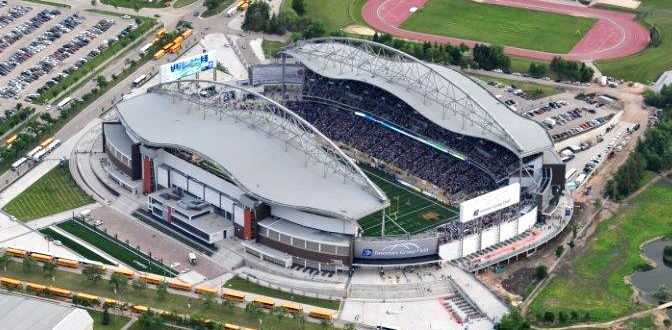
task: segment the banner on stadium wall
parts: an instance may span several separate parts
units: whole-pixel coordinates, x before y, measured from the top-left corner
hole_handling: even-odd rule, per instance
[[[165,83],[174,81],[186,76],[193,75],[200,72],[210,70],[216,68],[217,62],[214,56],[214,52],[210,51],[210,52],[203,53],[181,59],[171,63],[165,64],[160,67],[160,82]]]
[[[460,204],[460,221],[464,223],[478,218],[517,203],[520,201],[520,183],[514,183],[507,186],[485,194],[466,201]]]
[[[359,238],[355,240],[354,247],[354,257],[357,259],[395,259],[419,257],[437,254],[438,248],[438,237],[423,237],[421,238],[410,238],[406,240],[392,239],[387,240],[378,238]]]
[[[254,65],[249,68],[249,79],[252,86],[267,84],[281,84],[283,81],[283,64],[264,64],[262,65]],[[284,73],[284,82],[287,84],[302,84],[303,82],[305,71],[304,66],[300,64],[285,64]]]

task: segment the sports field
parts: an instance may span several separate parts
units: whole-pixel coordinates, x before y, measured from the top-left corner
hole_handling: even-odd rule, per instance
[[[620,59],[608,60],[604,60],[596,62],[598,67],[603,74],[628,80],[646,83],[656,81],[664,71],[672,69],[672,40],[669,39],[672,35],[672,1],[666,0],[644,0],[640,6],[636,11],[637,15],[637,20],[646,26],[651,26],[655,25],[663,37],[661,44],[657,47],[649,48],[638,54]]]
[[[67,163],[65,165],[56,167],[39,179],[5,206],[4,210],[13,215],[22,222],[55,214],[92,203],[95,201],[79,187],[71,176]]]
[[[563,311],[568,314],[575,311],[582,315],[589,313],[591,321],[606,321],[620,317],[648,307],[644,304],[633,301],[633,287],[626,282],[626,278],[648,262],[641,257],[641,245],[645,242],[659,236],[669,235],[672,227],[672,182],[656,183],[619,208],[618,214],[599,223],[593,237],[587,244],[585,252],[570,257],[570,267],[561,270],[539,294],[529,307],[528,314],[532,316],[541,315],[548,311],[556,313]]]
[[[386,210],[386,214],[390,215],[392,219],[386,220],[385,235],[414,234],[446,222],[449,219],[454,217],[459,214],[456,209],[444,205],[439,202],[432,199],[399,184],[392,178],[378,170],[361,167],[364,171],[375,184],[383,190],[391,201],[391,206]],[[381,232],[381,211],[359,220],[359,223],[363,230],[363,236],[379,236]]]
[[[590,29],[596,23],[595,19],[517,8],[475,2],[467,0],[430,0],[425,6],[420,9],[401,25],[402,29],[426,33],[467,39],[495,44],[562,54],[570,51],[574,46]]]

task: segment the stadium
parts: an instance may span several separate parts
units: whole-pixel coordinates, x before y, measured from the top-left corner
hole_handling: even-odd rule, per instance
[[[565,212],[559,202],[563,194],[565,167],[554,152],[551,137],[540,125],[513,112],[475,81],[452,69],[422,62],[392,48],[365,40],[342,38],[326,38],[298,42],[282,49],[276,63],[251,67],[249,87],[202,80],[181,80],[160,84],[143,93],[116,104],[116,120],[103,123],[103,147],[114,167],[107,172],[126,189],[142,191],[147,195],[146,209],[153,217],[210,246],[235,235],[249,255],[286,268],[305,268],[326,272],[351,271],[352,267],[392,267],[452,262],[474,271],[491,265],[480,258],[498,248],[517,242],[527,242],[541,235],[538,228],[548,219]],[[515,255],[536,247],[527,243]]]

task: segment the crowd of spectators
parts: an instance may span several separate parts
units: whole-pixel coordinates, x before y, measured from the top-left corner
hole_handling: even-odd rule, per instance
[[[496,180],[506,178],[518,165],[518,159],[516,155],[507,149],[493,142],[451,132],[430,121],[400,99],[384,90],[363,82],[344,80],[334,80],[323,77],[307,70],[303,91],[304,97],[316,98],[330,100],[376,116],[405,129],[417,135],[439,143],[468,157],[469,161],[482,168]]]
[[[349,146],[378,160],[405,170],[410,174],[440,187],[448,196],[457,194],[468,195],[478,192],[491,190],[496,187],[494,181],[480,170],[467,162],[461,161],[447,154],[427,146],[411,138],[384,127],[374,122],[349,112],[318,103],[300,102],[290,102],[289,106],[294,112],[303,117],[329,138]]]
[[[452,196],[452,202],[459,202],[461,197],[478,195],[497,189],[499,181],[505,178],[518,167],[518,158],[507,149],[489,141],[453,133],[429,121],[401,100],[385,91],[369,84],[353,81],[331,80],[307,70],[301,99],[287,102],[288,107],[313,125],[328,137],[383,162],[405,170],[411,175],[431,183],[444,190],[445,196]],[[522,191],[521,202],[466,223],[452,221],[436,228],[440,235],[442,243],[478,232],[484,228],[496,226],[519,216],[521,208],[532,207],[535,202],[534,195]],[[402,128],[416,135],[439,143],[467,156],[466,162],[371,120],[355,114],[355,111],[365,112]]]

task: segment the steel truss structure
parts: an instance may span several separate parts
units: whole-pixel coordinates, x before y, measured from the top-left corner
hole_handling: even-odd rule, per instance
[[[479,126],[482,134],[488,133],[493,134],[506,146],[517,154],[524,152],[523,147],[510,133],[507,128],[501,125],[481,104],[452,81],[427,64],[412,56],[385,45],[362,39],[335,37],[304,40],[287,46],[281,50],[279,54],[295,57],[296,55],[321,60],[325,69],[329,66],[336,68],[341,71],[349,70],[357,75],[369,75],[373,78],[382,79],[388,83],[402,86],[406,91],[419,94],[422,98],[424,104],[433,103],[441,105],[444,119],[454,116],[460,116],[463,129],[467,124]],[[395,65],[404,63],[412,65]]]
[[[361,169],[330,140],[308,122],[290,110],[265,96],[238,86],[225,83],[199,80],[180,80],[151,87],[147,92],[168,95],[176,99],[186,100],[197,111],[202,111],[204,119],[208,113],[218,116],[228,116],[238,121],[246,123],[253,129],[258,129],[273,137],[285,142],[285,149],[292,147],[303,152],[305,156],[305,166],[311,160],[322,166],[323,177],[333,173],[357,184],[374,195],[385,207],[389,205],[389,201],[386,195],[363,173]],[[220,169],[235,180],[235,175],[224,168]]]

